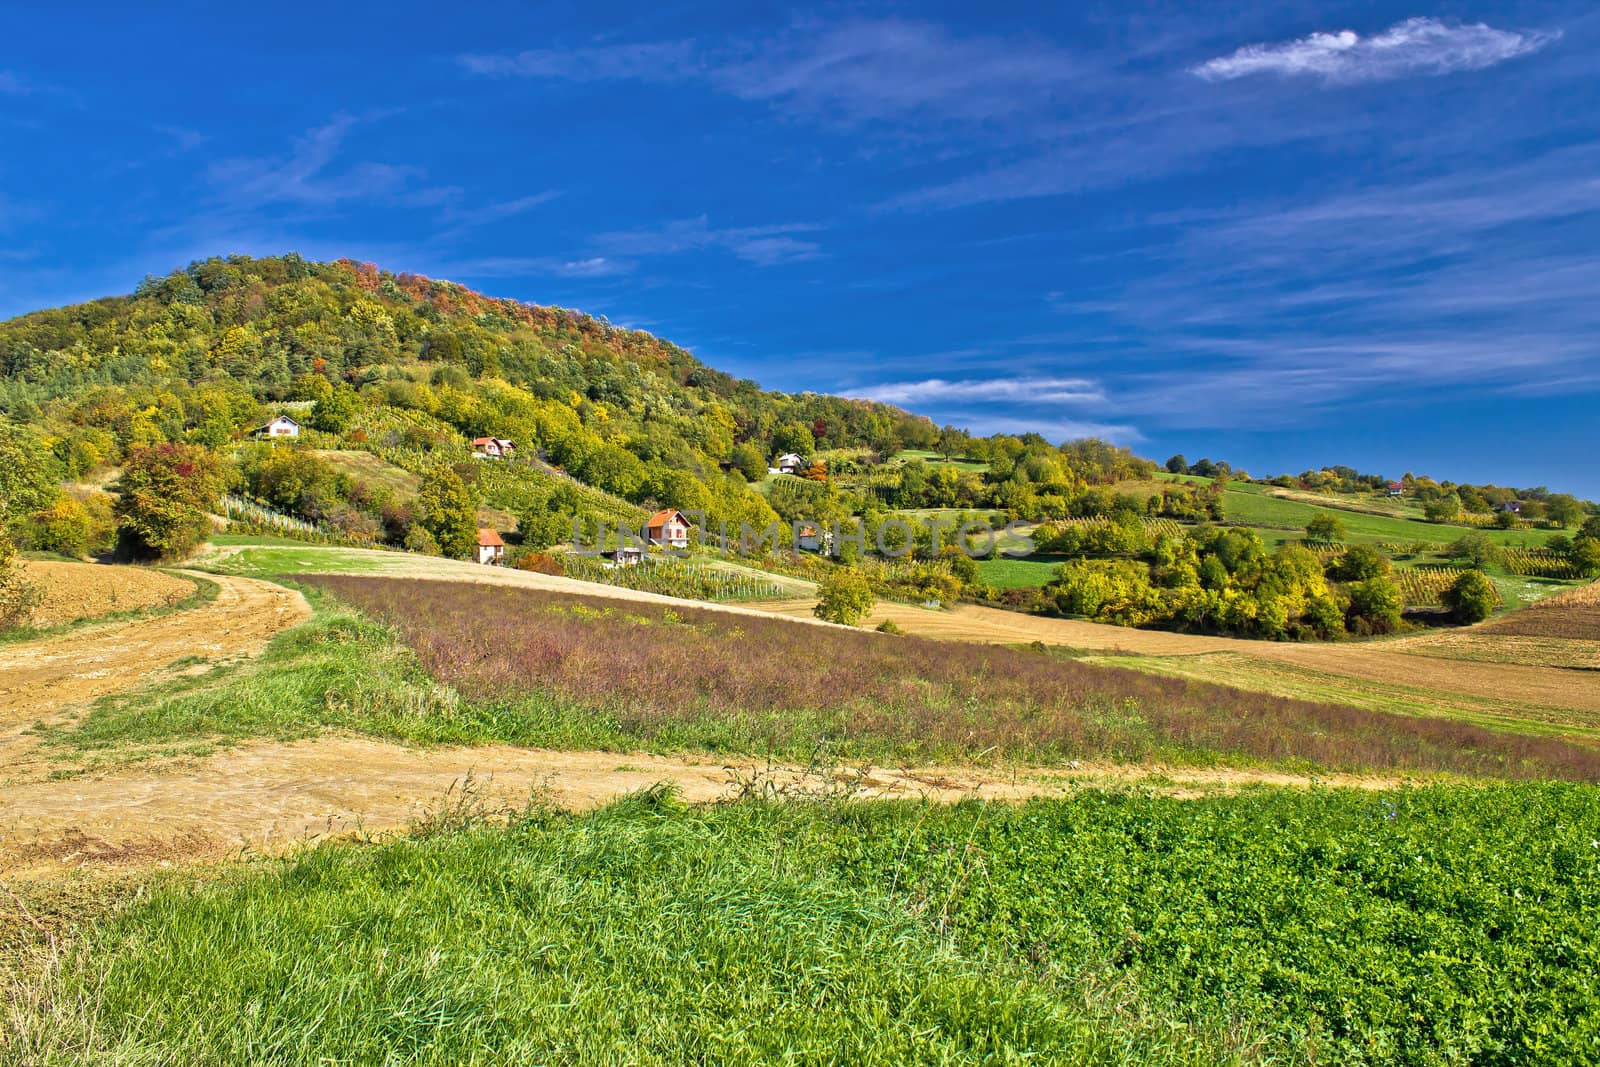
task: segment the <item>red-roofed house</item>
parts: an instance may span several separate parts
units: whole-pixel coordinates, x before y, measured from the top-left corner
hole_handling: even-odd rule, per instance
[[[515,451],[515,445],[511,440],[491,437],[479,437],[473,439],[472,444],[475,456],[479,456],[491,458],[509,458]]]
[[[1399,497],[1403,496],[1404,490],[1404,485],[1400,482],[1389,482],[1387,488],[1387,495],[1390,497]]]
[[[657,512],[649,518],[646,527],[646,537],[650,544],[672,548],[684,548],[688,547],[690,524],[677,509],[666,509]]]
[[[477,532],[477,561],[481,564],[496,564],[502,561],[504,553],[504,542],[494,530],[480,527]]]

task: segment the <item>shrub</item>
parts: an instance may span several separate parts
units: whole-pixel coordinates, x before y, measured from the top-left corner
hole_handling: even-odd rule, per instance
[[[6,517],[4,502],[0,500],[0,631],[23,622],[41,597],[36,587],[26,579],[15,559],[15,549],[5,521]]]
[[[854,626],[872,610],[875,599],[866,577],[853,568],[839,567],[823,579],[819,591],[819,601],[814,610],[815,616],[826,621]]]
[[[877,632],[894,635],[902,635],[906,632],[892,619],[886,619],[876,627]]]
[[[29,524],[28,538],[36,549],[78,557],[84,556],[88,551],[91,532],[91,518],[87,509],[82,503],[69,497],[63,497],[49,507],[33,515]]]
[[[1349,589],[1351,602],[1350,608],[1352,629],[1359,633],[1375,634],[1392,632],[1399,628],[1404,607],[1404,600],[1397,585],[1387,576],[1380,576],[1352,584]]]
[[[198,445],[164,444],[132,450],[125,461],[115,508],[122,552],[137,557],[175,558],[186,554],[203,538],[209,527],[208,511],[216,505],[225,483],[222,460],[216,453]]]
[[[1339,542],[1343,541],[1346,535],[1344,524],[1338,517],[1331,515],[1317,515],[1306,526],[1307,539],[1314,541]]]
[[[1441,600],[1455,621],[1469,624],[1482,621],[1492,614],[1499,602],[1499,596],[1491,580],[1480,571],[1470,570],[1465,572],[1443,593]]]

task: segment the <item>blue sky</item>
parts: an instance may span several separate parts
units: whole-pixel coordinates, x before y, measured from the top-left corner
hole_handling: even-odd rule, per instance
[[[1257,5],[836,5],[795,12],[767,4],[673,5],[342,5],[233,11],[217,3],[154,14],[128,6],[8,5],[0,29],[0,315],[133,289],[139,278],[215,253],[346,255],[532,301],[580,308],[678,341],[710,364],[776,387],[878,397],[980,431],[1036,429],[1054,438],[1099,433],[1153,457],[1211,455],[1264,474],[1341,462],[1369,470],[1557,487],[1600,498],[1600,11],[1585,3],[1411,3]]]

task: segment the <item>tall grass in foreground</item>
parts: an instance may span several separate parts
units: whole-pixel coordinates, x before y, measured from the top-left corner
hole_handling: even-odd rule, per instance
[[[880,635],[687,608],[632,604],[513,588],[349,576],[322,576],[313,583],[393,625],[430,675],[454,687],[472,707],[491,709],[504,722],[539,720],[527,739],[543,745],[619,741],[804,757],[823,738],[847,759],[966,760],[995,756],[1042,762],[1082,758],[1215,762],[1221,758],[1346,769],[1381,768],[1497,776],[1600,780],[1600,751],[1556,738],[1512,735],[1468,724],[1292,700],[993,646]]]
[[[19,1063],[646,1063],[1165,1063],[1582,1064],[1600,1059],[1600,850],[1600,793],[1588,786],[1441,787],[1389,794],[1275,791],[1189,801],[1103,792],[1015,807],[874,802],[737,804],[687,811],[656,790],[583,817],[535,811],[506,828],[467,825],[381,846],[330,845],[205,886],[160,890],[86,937],[56,970],[14,988],[10,1026],[0,1026],[0,1057]]]

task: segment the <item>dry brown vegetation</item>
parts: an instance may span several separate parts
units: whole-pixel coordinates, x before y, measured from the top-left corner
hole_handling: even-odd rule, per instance
[[[802,740],[795,731],[821,729],[832,739],[870,755],[918,759],[969,759],[991,755],[1042,761],[1105,757],[1121,760],[1237,758],[1328,767],[1450,771],[1478,775],[1600,780],[1600,751],[1556,738],[1514,736],[1463,723],[1396,716],[1079,663],[1046,653],[886,636],[695,609],[454,583],[327,575],[315,584],[392,623],[433,675],[475,700],[508,700],[535,693],[595,710],[641,740],[714,736],[731,745],[793,747]]]
[[[1582,640],[1600,640],[1600,582],[1546,599],[1501,619],[1477,628],[1479,632],[1519,636],[1564,638]]]

